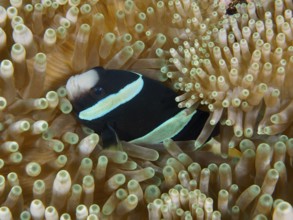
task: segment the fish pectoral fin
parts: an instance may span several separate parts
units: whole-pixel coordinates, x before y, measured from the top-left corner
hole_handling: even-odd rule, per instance
[[[107,123],[101,133],[101,137],[103,145],[103,148],[108,149],[122,150],[122,147],[121,142],[116,132],[112,126],[111,123]]]

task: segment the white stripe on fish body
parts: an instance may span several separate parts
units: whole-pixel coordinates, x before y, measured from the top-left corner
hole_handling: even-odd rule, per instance
[[[192,118],[196,111],[188,115],[187,115],[185,110],[182,110],[174,116],[163,123],[157,127],[147,134],[143,136],[130,141],[130,143],[139,144],[147,143],[150,144],[156,144],[173,137],[177,135],[189,122]]]
[[[115,109],[121,105],[131,100],[137,95],[139,94],[143,87],[144,83],[141,74],[136,74],[140,76],[139,77],[139,78],[133,82],[129,84],[117,92],[117,93],[109,95],[92,106],[84,110],[79,113],[79,118],[85,120],[91,121],[102,117]]]

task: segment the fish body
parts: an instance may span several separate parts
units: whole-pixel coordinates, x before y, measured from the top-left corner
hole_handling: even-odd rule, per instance
[[[81,123],[99,133],[103,133],[109,126],[115,131],[119,139],[139,144],[140,143],[159,143],[168,138],[175,140],[194,140],[200,133],[209,115],[209,113],[198,110],[190,114],[186,114],[184,109],[179,108],[175,98],[177,95],[174,91],[157,81],[148,78],[140,74],[131,71],[103,69],[102,67],[96,67],[81,74],[71,77],[68,81],[66,87],[68,96],[72,103],[74,111]]]

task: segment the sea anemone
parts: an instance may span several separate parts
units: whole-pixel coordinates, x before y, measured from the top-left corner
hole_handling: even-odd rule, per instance
[[[0,219],[97,219],[144,218],[157,219],[199,218],[292,219],[292,192],[288,185],[292,184],[293,144],[291,137],[291,104],[290,71],[293,63],[292,26],[292,13],[293,5],[291,0],[262,1],[250,1],[240,4],[236,1],[191,1],[187,0],[151,1],[106,1],[50,0],[26,2],[19,0],[3,1],[0,8]],[[211,115],[197,141],[177,142],[166,140],[162,144],[141,146],[122,141],[117,149],[102,149],[99,135],[79,124],[72,113],[72,106],[67,97],[66,90],[63,86],[68,77],[95,66],[119,69],[130,69],[162,82],[178,91],[179,106],[191,110],[207,105]],[[201,150],[193,151],[204,144],[218,122],[222,124],[219,138],[211,139]],[[233,14],[226,10],[230,7],[235,7]]]
[[[291,117],[292,95],[290,82],[292,81],[290,72],[292,68],[293,55],[292,1],[250,1],[235,6],[238,12],[233,15],[226,14],[219,21],[213,18],[218,14],[217,10],[207,15],[201,11],[195,15],[191,11],[183,16],[180,25],[182,35],[173,38],[177,45],[169,50],[169,60],[174,67],[166,74],[172,81],[175,89],[184,93],[176,98],[180,106],[190,108],[200,105],[206,105],[212,114],[205,130],[206,136],[198,138],[196,145],[201,146],[208,136],[210,128],[220,122],[223,127],[227,127],[226,139],[230,129],[231,139],[240,141],[243,137],[253,138],[259,135],[274,135],[284,133],[291,135]],[[238,145],[232,142],[231,146]]]
[[[174,219],[179,218],[198,219],[250,219],[259,218],[288,219],[293,218],[293,209],[288,201],[292,202],[292,193],[285,185],[292,181],[290,176],[292,173],[291,158],[287,156],[291,150],[292,140],[283,136],[273,142],[260,142],[257,146],[248,140],[243,140],[240,144],[242,152],[242,156],[238,161],[232,160],[223,160],[210,159],[208,167],[202,167],[200,163],[200,156],[197,154],[208,154],[203,151],[184,153],[180,147],[173,142],[168,140],[164,143],[168,152],[172,156],[167,160],[163,170],[164,182],[160,185],[168,190],[159,197],[154,199],[148,206],[148,210],[150,219]]]

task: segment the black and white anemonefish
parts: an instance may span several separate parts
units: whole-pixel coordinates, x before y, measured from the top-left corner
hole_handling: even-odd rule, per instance
[[[110,128],[114,130],[120,140],[128,141],[135,144],[156,144],[170,138],[174,140],[195,140],[200,133],[210,113],[199,110],[195,111],[187,115],[185,109],[178,108],[178,104],[175,100],[177,94],[172,90],[159,82],[134,72],[123,70],[113,70],[96,67],[78,75],[72,76],[67,82],[66,87],[68,96],[72,103],[74,111],[82,124],[92,129],[99,134]]]

